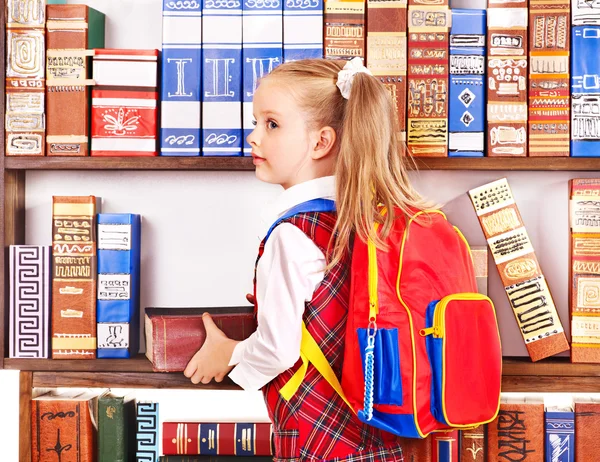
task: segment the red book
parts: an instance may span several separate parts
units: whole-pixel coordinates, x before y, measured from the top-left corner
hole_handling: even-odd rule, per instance
[[[61,394],[50,392],[33,399],[32,404],[32,462],[56,461],[71,462],[92,462],[96,461],[97,405],[97,395],[88,391],[71,389]]]
[[[273,454],[272,447],[272,423],[209,423],[187,422],[164,422],[162,434],[162,448],[164,455],[225,455],[248,456],[269,456]]]
[[[432,462],[432,449],[431,436],[423,439],[413,438],[400,438],[399,440],[402,446],[404,459],[405,462]]]
[[[430,435],[432,447],[432,462],[451,462],[458,461],[459,451],[459,433],[456,429],[455,431],[440,433],[434,433]]]
[[[600,424],[600,403],[597,398],[577,398],[575,402],[575,462],[586,462],[595,460],[600,452],[600,441],[597,430]]]
[[[204,343],[206,333],[202,319],[202,314],[206,312],[210,313],[216,325],[230,338],[237,340],[243,340],[249,337],[256,329],[256,324],[253,306],[246,307],[192,308],[146,308],[145,314],[146,355],[152,363],[155,372],[182,372],[189,361]]]

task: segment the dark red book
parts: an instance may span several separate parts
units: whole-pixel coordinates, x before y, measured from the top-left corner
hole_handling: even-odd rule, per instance
[[[273,436],[271,423],[210,423],[188,422],[164,422],[162,430],[162,450],[165,455],[224,455],[247,456],[269,456],[273,454],[272,447]]]
[[[256,324],[253,306],[246,307],[192,308],[146,308],[145,315],[146,355],[152,363],[155,372],[180,372],[184,370],[189,361],[204,343],[206,334],[202,318],[202,314],[206,312],[210,313],[216,325],[230,338],[237,340],[243,340],[249,337],[256,329]]]
[[[456,429],[455,431],[440,433],[434,433],[429,436],[432,446],[432,462],[453,462],[459,460],[459,433]]]

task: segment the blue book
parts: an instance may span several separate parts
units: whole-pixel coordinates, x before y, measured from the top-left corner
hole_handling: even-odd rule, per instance
[[[323,16],[324,6],[323,0],[284,0],[283,9],[283,56],[284,62],[288,62],[297,60],[315,58],[323,58],[323,28],[324,20]]]
[[[243,152],[245,156],[251,156],[251,148],[246,139],[253,129],[253,115],[252,100],[260,79],[278,65],[282,63],[282,35],[283,31],[282,6],[282,0],[244,0],[243,9],[243,47],[242,51],[243,63],[243,133],[244,143]]]
[[[98,248],[97,252],[98,268],[97,293],[97,358],[133,358],[139,351],[140,287],[141,221],[139,215],[129,214],[98,214]]]
[[[201,99],[202,65],[202,10],[199,0],[183,1],[163,0],[162,72],[161,95],[161,143],[160,156],[199,156],[201,152]]]
[[[575,446],[575,428],[574,413],[571,408],[548,408],[545,413],[545,446],[546,462],[574,462]]]
[[[452,9],[452,25],[450,31],[450,72],[449,105],[449,157],[482,157],[485,151],[484,134],[485,129],[486,93],[485,83],[486,55],[485,43],[486,39],[486,11],[474,9]]]
[[[203,0],[202,11],[203,18],[202,119],[202,134],[203,138],[202,151],[203,156],[241,156],[243,143],[242,116],[242,5],[241,0]]]
[[[136,419],[136,440],[137,446],[135,462],[158,462],[160,454],[159,451],[159,403],[153,402],[137,402]]]
[[[571,65],[571,156],[578,157],[600,157],[600,59],[596,59],[600,53],[600,26],[572,26],[572,35],[571,52],[572,58]]]

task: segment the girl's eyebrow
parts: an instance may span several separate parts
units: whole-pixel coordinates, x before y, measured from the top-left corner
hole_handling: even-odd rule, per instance
[[[261,115],[269,115],[277,117],[281,116],[281,114],[280,114],[275,111],[270,110],[266,110],[261,112]]]

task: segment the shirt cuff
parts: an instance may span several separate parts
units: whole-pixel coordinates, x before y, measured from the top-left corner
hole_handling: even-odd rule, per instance
[[[248,343],[248,339],[247,339],[240,342],[235,346],[230,360],[228,366],[235,366],[241,362],[243,356],[244,350],[245,350]]]
[[[243,389],[247,391],[258,391],[265,385],[271,381],[274,377],[267,376],[257,371],[246,363],[241,363],[235,367],[229,374],[229,378]]]

